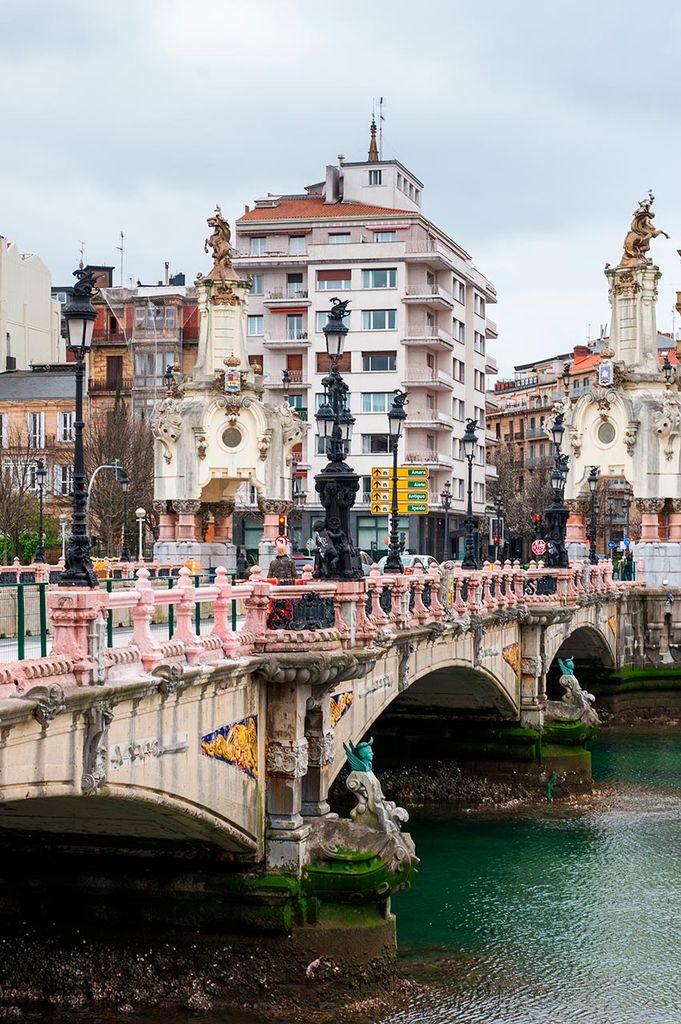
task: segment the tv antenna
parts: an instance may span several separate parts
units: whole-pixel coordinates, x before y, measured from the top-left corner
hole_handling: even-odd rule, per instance
[[[80,257],[79,268],[83,270],[84,264],[84,250],[85,242],[82,240],[79,241],[80,247]]]
[[[124,234],[122,229],[119,234],[120,238],[120,245],[116,247],[120,254],[120,286],[123,287],[123,283],[124,279],[123,275],[124,261]]]
[[[383,142],[383,123],[385,119],[383,113],[384,99],[381,95],[379,99],[379,161],[382,160]]]

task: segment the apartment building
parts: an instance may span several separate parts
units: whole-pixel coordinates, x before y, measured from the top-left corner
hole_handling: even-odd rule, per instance
[[[0,371],[27,370],[34,364],[56,363],[64,359],[65,347],[60,335],[59,306],[51,297],[50,272],[36,253],[21,253],[13,243],[0,235]]]
[[[467,251],[423,214],[423,183],[397,160],[380,160],[373,145],[367,161],[347,162],[343,156],[326,169],[325,180],[308,186],[299,194],[265,196],[236,221],[234,266],[252,278],[247,327],[251,363],[262,367],[271,400],[284,396],[312,423],[322,398],[321,380],[330,368],[322,332],[333,296],[350,300],[346,349],[340,368],[350,387],[352,413],[356,421],[348,460],[363,481],[350,521],[355,540],[362,549],[384,551],[389,519],[371,515],[369,505],[372,466],[390,466],[387,412],[396,388],[409,392],[405,433],[399,452],[400,464],[429,466],[430,514],[402,518],[399,528],[410,550],[444,554],[444,519],[439,495],[449,480],[453,498],[447,554],[461,554],[466,495],[466,465],[461,444],[467,417],[478,421],[480,443],[474,466],[474,513],[484,513],[486,472],[485,445],[485,374],[496,372],[496,362],[486,354],[488,341],[497,337],[496,325],[487,316],[488,306],[496,302],[496,288],[475,268]],[[313,479],[327,461],[313,426],[297,453],[297,485],[307,493],[307,505],[298,534],[304,543],[311,534],[311,523],[320,513]]]

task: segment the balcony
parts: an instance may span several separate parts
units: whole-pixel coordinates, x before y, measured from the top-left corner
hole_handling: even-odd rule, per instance
[[[133,378],[120,378],[116,381],[90,379],[88,382],[88,392],[90,395],[99,394],[115,394],[119,389],[121,393],[131,392],[133,387]]]
[[[457,269],[451,253],[450,255],[434,240],[422,242],[406,241],[405,246],[405,259],[411,263],[419,263],[438,269],[452,270]]]
[[[438,429],[453,430],[454,426],[454,420],[452,416],[446,413],[436,409],[410,409],[406,421],[406,427],[411,428],[431,428]]]
[[[267,387],[272,390],[289,390],[293,387],[297,388],[308,387],[310,383],[306,380],[307,375],[306,371],[293,370],[289,370],[289,378],[286,384],[279,378],[267,381]],[[279,373],[283,372],[283,368]]]
[[[430,449],[410,451],[406,454],[404,461],[408,464],[416,464],[432,466],[441,466],[452,467],[454,462],[452,456],[442,452]]]
[[[497,324],[492,320],[488,318],[486,321],[485,335],[487,339],[495,339],[498,337]]]
[[[290,332],[284,331],[281,335],[266,333],[263,337],[263,347],[270,348],[281,348],[285,349],[294,348],[309,347],[311,342],[306,331]]]
[[[444,289],[436,285],[422,284],[424,285],[413,287],[408,289],[402,301],[407,304],[415,304],[426,305],[437,308],[453,309],[454,303],[453,296]]]
[[[312,303],[309,298],[307,289],[296,287],[297,288],[287,289],[281,288],[268,291],[263,301],[265,307],[275,308],[288,305],[303,306],[308,306]]]
[[[498,372],[498,368],[496,359],[486,353],[485,358],[485,373],[487,374],[496,375]]]
[[[441,347],[439,348],[453,349],[454,340],[452,335],[443,328],[433,325],[424,323],[416,324],[409,323],[407,326],[407,334],[401,339],[405,345],[418,346],[420,345],[432,348]]]
[[[308,421],[308,407],[295,407],[291,406],[292,410],[296,412],[301,421],[306,422]]]
[[[439,390],[453,391],[455,382],[452,376],[443,370],[432,369],[410,369],[408,366],[405,371],[405,375],[402,382],[403,386],[421,387]]]

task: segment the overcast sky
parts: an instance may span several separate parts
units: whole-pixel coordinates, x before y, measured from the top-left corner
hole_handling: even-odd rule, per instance
[[[85,4],[80,0],[0,0],[0,234],[45,258],[56,284],[68,281],[84,239],[86,261],[119,265],[119,231],[125,231],[125,280],[158,281],[166,259],[190,278],[210,265],[202,251],[206,219],[217,201],[231,222],[257,195],[296,191],[322,177],[324,166],[342,152],[350,159],[365,158],[373,97],[386,97],[383,157],[397,157],[425,182],[423,212],[460,242],[498,289],[499,305],[489,313],[499,324],[499,340],[490,345],[504,374],[519,362],[572,348],[609,317],[604,262],[617,263],[634,208],[650,187],[656,193],[657,224],[673,237],[653,242],[654,258],[662,270],[657,325],[670,330],[676,286],[681,289],[681,212],[678,53],[681,40],[681,5],[675,0],[653,0],[644,6],[629,0],[488,0],[476,4],[454,0],[322,3],[315,0],[120,0],[107,4]]]

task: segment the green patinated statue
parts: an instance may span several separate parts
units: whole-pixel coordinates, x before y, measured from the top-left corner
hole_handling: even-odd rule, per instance
[[[564,659],[558,658],[561,671],[559,682],[565,691],[561,702],[550,702],[549,710],[553,709],[555,717],[570,717],[590,725],[599,725],[598,715],[592,706],[595,700],[594,695],[583,689],[580,685],[574,673],[574,659],[570,656]],[[560,709],[565,713],[556,712],[556,707]]]
[[[399,832],[402,823],[408,821],[408,812],[385,798],[379,781],[373,771],[373,738],[355,745],[349,740],[349,745],[344,743],[344,749],[349,763],[352,770],[346,781],[346,787],[357,797],[357,804],[351,812],[351,818],[357,824],[362,824],[381,832]]]

